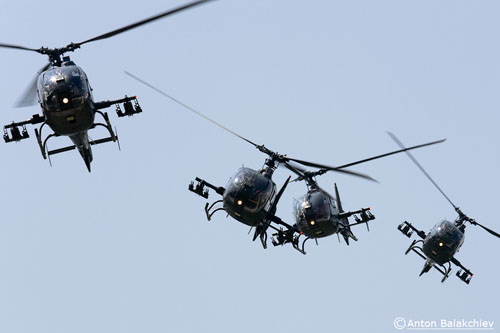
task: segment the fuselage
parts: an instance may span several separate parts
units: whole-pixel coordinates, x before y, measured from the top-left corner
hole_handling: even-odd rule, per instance
[[[96,111],[92,97],[91,90],[87,77],[84,71],[73,62],[68,60],[61,63],[61,66],[53,66],[39,75],[37,82],[37,90],[39,102],[45,116],[47,125],[58,135],[73,136],[85,132],[93,126]]]
[[[339,232],[344,226],[348,224],[347,218],[340,218],[338,209],[335,200],[319,190],[314,189],[310,189],[304,196],[295,201],[294,208],[294,213],[297,229],[309,238],[317,238],[326,237]]]
[[[223,207],[230,216],[243,223],[250,226],[256,226],[265,220],[271,206],[276,193],[276,186],[270,177],[258,171],[249,168],[241,167],[229,180],[226,186],[223,196]]]
[[[441,265],[451,260],[452,256],[460,249],[464,241],[464,232],[452,222],[445,220],[435,225],[428,234],[424,240],[422,248],[425,255],[433,262]]]

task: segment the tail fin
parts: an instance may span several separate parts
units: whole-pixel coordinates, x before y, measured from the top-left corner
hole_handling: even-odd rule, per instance
[[[338,189],[336,183],[334,183],[335,195],[336,195],[337,207],[339,211],[340,214],[341,212],[342,214],[343,210],[342,206]]]
[[[347,245],[349,245],[349,238],[351,238],[355,241],[359,240],[354,235],[348,225],[349,223],[347,217],[342,218],[342,219],[346,226],[340,232],[342,235]],[[341,201],[337,185],[334,183],[335,194],[337,203],[337,207],[340,214],[344,212]]]
[[[270,214],[273,215],[276,213],[277,205],[289,182],[291,178],[291,176],[289,176],[286,180],[284,184],[281,188],[278,193],[274,199],[274,201],[269,211]]]

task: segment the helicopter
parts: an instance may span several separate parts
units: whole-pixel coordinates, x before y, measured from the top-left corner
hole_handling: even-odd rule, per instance
[[[464,234],[467,221],[472,225],[479,226],[491,234],[500,238],[500,234],[479,223],[474,219],[468,216],[457,206],[453,203],[410,152],[406,151],[408,156],[436,188],[452,206],[458,215],[454,222],[445,219],[434,226],[427,234],[423,231],[416,228],[409,222],[405,221],[397,227],[403,234],[410,238],[414,232],[422,239],[412,241],[412,242],[404,254],[408,254],[411,250],[425,260],[425,264],[419,276],[427,272],[433,267],[443,275],[441,282],[446,281],[452,270],[451,263],[460,268],[455,275],[468,285],[474,274],[458,261],[454,256],[460,249],[464,242]],[[399,147],[404,148],[403,143],[392,133],[388,132],[388,134],[396,143]]]
[[[213,185],[205,180],[197,177],[189,185],[187,189],[208,200],[210,188],[223,198],[215,201],[211,205],[207,202],[204,209],[208,222],[217,211],[223,211],[236,220],[255,229],[253,237],[254,242],[259,236],[263,247],[267,249],[267,231],[269,227],[277,232],[278,240],[273,239],[273,245],[292,244],[294,248],[305,254],[304,247],[305,240],[299,248],[299,237],[303,234],[311,238],[316,238],[340,232],[347,237],[355,238],[349,230],[350,226],[365,223],[376,218],[369,212],[370,208],[364,208],[358,211],[344,212],[336,189],[338,206],[336,207],[334,198],[322,205],[317,205],[318,209],[325,209],[333,214],[329,224],[315,217],[318,225],[311,224],[309,219],[305,225],[297,217],[297,224],[291,226],[276,215],[277,205],[290,181],[290,175],[278,191],[272,179],[273,174],[278,166],[283,166],[301,177],[308,175],[308,183],[310,187],[309,198],[314,198],[314,202],[326,193],[312,180],[313,174],[309,174],[296,164],[299,164],[322,169],[317,174],[334,171],[374,181],[373,177],[344,168],[401,152],[443,142],[444,140],[437,141],[399,150],[337,167],[329,166],[289,157],[274,151],[263,145],[259,145],[231,130],[134,75],[128,72],[124,72],[129,76],[177,103],[185,108],[255,147],[261,152],[268,155],[261,169],[257,170],[246,167],[242,167],[230,178],[225,187]],[[357,222],[349,226],[347,218],[354,215]],[[317,230],[322,230],[323,234],[318,234]]]
[[[376,218],[371,212],[370,208],[365,208],[355,211],[344,211],[342,205],[338,188],[336,183],[334,183],[335,198],[319,186],[314,177],[322,175],[329,171],[334,169],[334,167],[322,168],[316,171],[310,171],[304,170],[295,165],[293,171],[298,177],[291,182],[305,181],[307,188],[307,193],[294,201],[294,214],[296,223],[288,230],[280,229],[277,233],[273,234],[273,246],[283,245],[287,243],[292,243],[293,247],[301,253],[305,254],[304,246],[307,240],[314,238],[317,244],[317,239],[337,234],[340,242],[339,234],[343,236],[345,242],[349,246],[349,239],[358,240],[351,231],[351,227],[365,223],[369,232],[368,222]],[[394,151],[335,167],[337,169],[343,169],[355,165],[407,151],[419,148],[444,142],[445,138],[441,140],[435,141]],[[298,245],[298,239],[302,234],[306,237],[302,242],[301,248]],[[354,216],[355,223],[349,223],[348,217]],[[296,232],[297,236],[293,235],[292,231]]]
[[[19,101],[15,106],[20,107],[35,105],[37,96],[43,114],[35,114],[30,119],[5,125],[3,137],[5,142],[17,142],[29,138],[26,125],[42,124],[34,131],[43,158],[46,159],[52,155],[72,150],[76,148],[82,157],[89,172],[91,171],[90,165],[93,158],[91,146],[111,141],[119,143],[117,135],[111,125],[108,114],[99,110],[115,105],[118,117],[131,116],[142,112],[136,96],[98,102],[93,101],[92,90],[85,72],[71,60],[69,56],[64,56],[68,52],[72,52],[88,43],[108,38],[151,22],[212,0],[195,1],[112,31],[78,43],[71,43],[64,47],[58,48],[52,48],[42,47],[37,49],[16,45],[1,43],[0,47],[14,49],[31,51],[49,56],[49,63],[42,68]],[[68,136],[74,145],[48,151],[47,144],[48,139],[60,136]],[[107,129],[110,137],[94,140],[89,139],[88,130],[101,126]],[[42,130],[46,124],[53,132],[42,140]],[[103,118],[104,123],[95,122],[97,113]],[[120,104],[123,104],[124,111],[121,110]]]

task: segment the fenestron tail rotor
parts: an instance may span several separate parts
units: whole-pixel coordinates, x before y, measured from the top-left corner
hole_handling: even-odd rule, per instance
[[[185,108],[190,111],[214,124],[235,136],[249,143],[255,147],[260,151],[268,155],[274,161],[282,164],[290,170],[300,176],[303,175],[301,171],[294,167],[288,162],[292,161],[306,166],[321,167],[326,168],[330,171],[334,171],[360,177],[365,179],[374,180],[373,178],[364,174],[352,171],[324,165],[288,157],[288,156],[279,154],[271,150],[263,145],[259,145],[235,132],[236,131],[231,130],[184,103],[166,93],[158,88],[136,76],[126,71],[125,74],[129,76],[148,87]]]
[[[436,188],[445,198],[453,207],[459,216],[458,221],[462,223],[469,222],[473,225],[479,226],[491,234],[495,236],[500,238],[500,234],[494,231],[479,223],[462,212],[460,208],[454,204],[451,200],[427,172],[423,167],[409,151],[404,151],[408,156],[421,171]],[[390,132],[386,132],[396,143],[399,146],[403,149],[405,149],[404,145],[396,136],[396,135]]]

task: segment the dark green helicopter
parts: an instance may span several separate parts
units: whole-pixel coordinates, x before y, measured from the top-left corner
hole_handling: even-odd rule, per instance
[[[411,250],[416,253],[426,261],[420,275],[420,276],[428,271],[433,267],[443,275],[441,282],[444,282],[449,276],[452,270],[451,263],[461,268],[456,274],[465,283],[469,284],[473,276],[470,270],[463,266],[454,256],[459,250],[464,242],[464,235],[466,223],[479,226],[491,234],[500,238],[499,234],[477,222],[462,212],[460,208],[455,205],[414,157],[411,153],[407,151],[408,156],[423,173],[452,206],[458,215],[454,222],[444,220],[438,223],[432,228],[428,234],[423,231],[416,228],[410,223],[406,221],[398,226],[398,230],[408,237],[411,237],[414,231],[422,239],[413,241],[404,254],[408,254]],[[388,132],[389,136],[402,148],[405,148],[401,141],[392,133]]]
[[[168,98],[241,139],[249,143],[268,156],[262,168],[257,170],[246,167],[240,168],[229,180],[225,187],[216,186],[200,178],[195,179],[197,183],[192,182],[189,186],[189,190],[207,199],[209,195],[208,188],[213,190],[223,198],[210,204],[206,202],[205,211],[208,221],[217,211],[224,211],[236,220],[255,229],[253,240],[260,236],[263,247],[267,248],[267,231],[270,227],[277,232],[278,239],[273,241],[273,245],[281,245],[290,242],[296,249],[305,254],[303,247],[299,247],[299,237],[303,234],[310,238],[318,238],[340,232],[346,237],[356,238],[348,231],[350,226],[367,222],[375,218],[367,208],[351,212],[343,212],[339,199],[336,207],[334,199],[321,190],[313,180],[315,174],[304,171],[297,164],[321,169],[318,174],[333,171],[355,176],[370,180],[375,180],[364,174],[344,169],[350,166],[409,150],[442,142],[442,140],[407,148],[362,160],[338,167],[329,166],[289,157],[273,151],[263,145],[258,145],[229,129],[132,74],[126,72],[126,74]],[[277,205],[289,182],[290,176],[279,190],[271,178],[276,168],[281,165],[293,172],[303,179],[307,179],[310,189],[308,193],[313,200],[307,201],[314,205],[313,211],[324,210],[329,212],[327,220],[321,219],[318,215],[314,215],[314,221],[307,217],[307,222],[302,223],[298,217],[296,225],[291,226],[276,215]],[[360,213],[356,223],[348,224],[347,217]],[[326,199],[320,202],[319,198]],[[322,234],[317,233],[320,229]]]
[[[130,116],[142,112],[136,97],[127,97],[110,101],[94,102],[90,85],[85,72],[64,54],[68,52],[73,52],[84,44],[108,38],[186,9],[202,4],[212,0],[198,0],[129,25],[78,43],[71,43],[64,47],[51,49],[44,47],[38,49],[28,48],[23,46],[7,44],[0,44],[0,47],[31,51],[49,56],[49,63],[40,70],[39,74],[31,84],[16,106],[20,107],[34,105],[38,96],[38,101],[42,109],[42,115],[37,114],[26,120],[5,125],[3,139],[7,142],[19,141],[30,137],[25,126],[29,124],[42,124],[39,128],[34,130],[44,160],[54,154],[77,149],[82,157],[89,172],[91,162],[93,158],[91,146],[111,141],[117,142],[118,138],[112,127],[107,113],[98,110],[115,105],[118,117]],[[52,150],[47,150],[47,142],[49,138],[58,136],[68,136],[74,144],[70,146]],[[88,131],[98,126],[106,128],[109,133],[109,137],[96,140],[89,140]],[[42,130],[46,124],[54,131],[42,140]],[[96,114],[101,115],[105,123],[99,123],[95,121]],[[123,103],[124,113],[120,107],[120,103]]]

